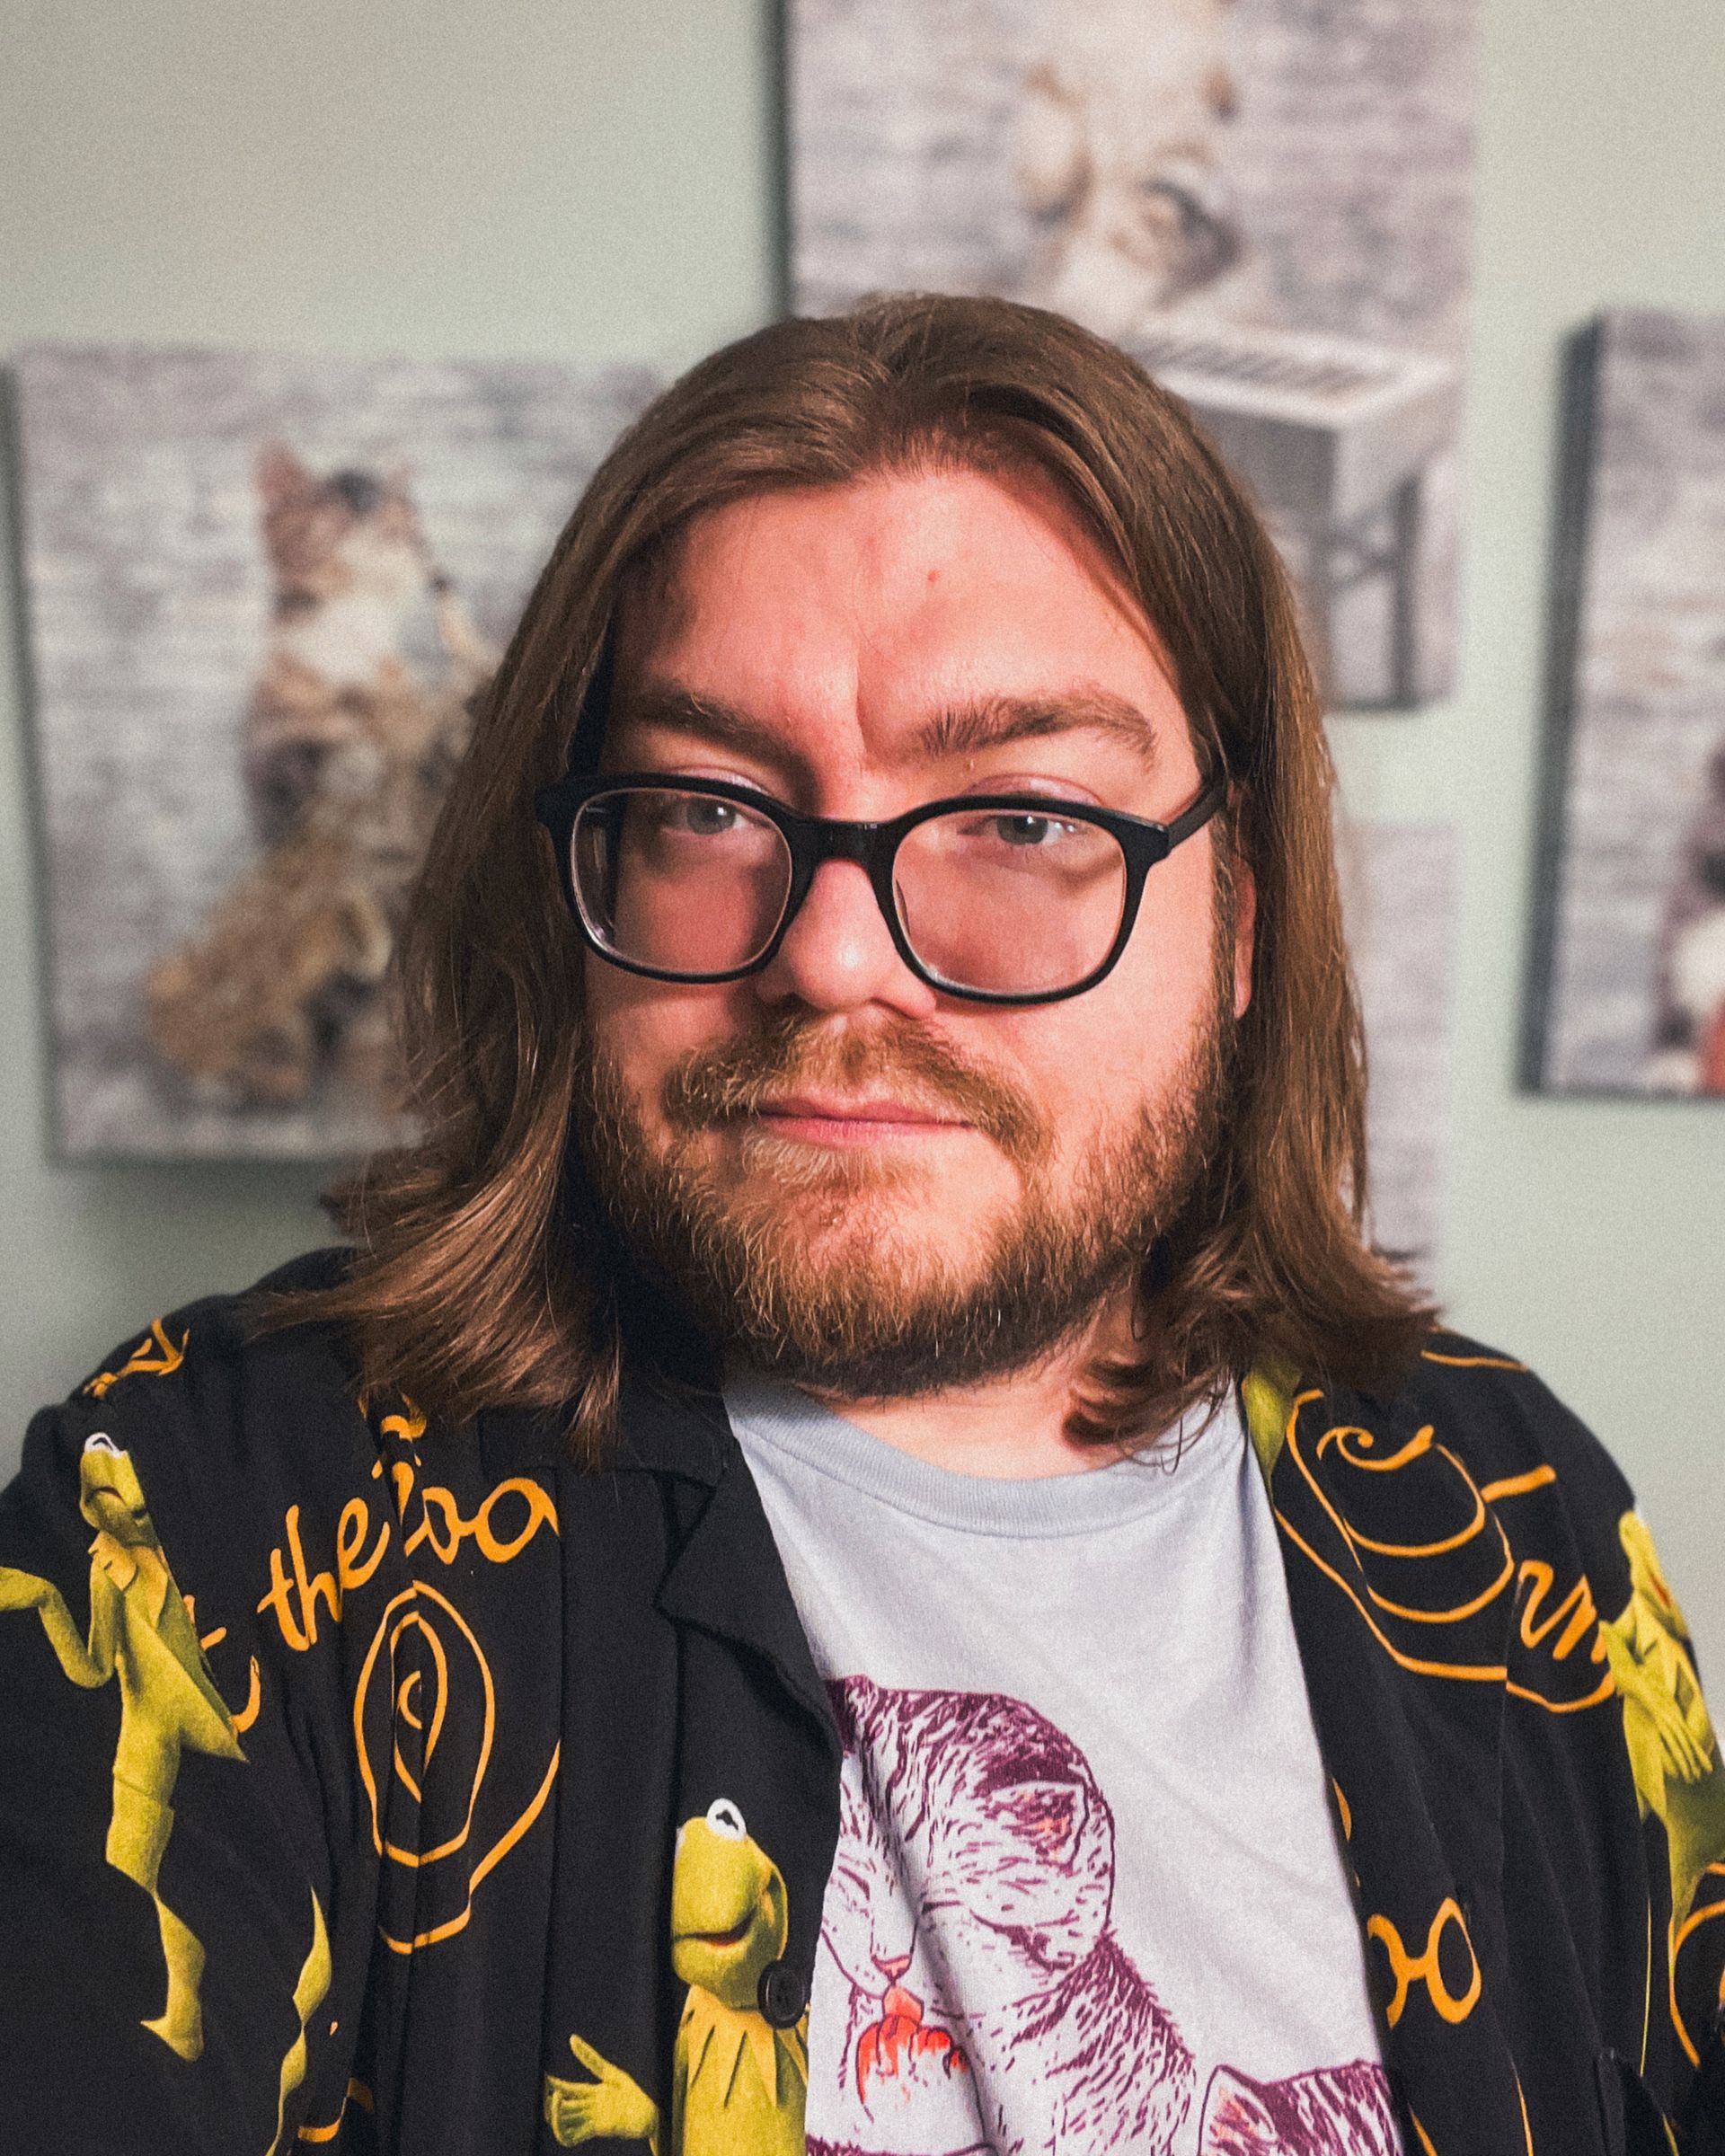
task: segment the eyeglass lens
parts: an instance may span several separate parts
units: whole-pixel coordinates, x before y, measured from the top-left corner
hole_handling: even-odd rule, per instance
[[[1049,811],[958,808],[915,826],[899,844],[894,865],[894,898],[906,941],[929,975],[952,986],[1009,994],[1044,994],[1072,986],[1101,966],[1119,934],[1128,879],[1119,841],[1101,826]],[[768,947],[783,919],[793,877],[790,846],[776,824],[742,804],[673,788],[632,788],[598,796],[583,806],[571,835],[573,879],[581,914],[599,946],[631,962],[672,974],[718,975],[745,968]]]

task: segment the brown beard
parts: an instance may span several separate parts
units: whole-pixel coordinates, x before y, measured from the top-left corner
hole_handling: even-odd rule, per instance
[[[645,1277],[679,1303],[716,1346],[793,1383],[844,1399],[912,1399],[1027,1369],[1082,1333],[1146,1263],[1200,1184],[1222,1118],[1232,1003],[1219,967],[1210,1010],[1164,1094],[1103,1133],[1062,1192],[1048,1170],[1053,1139],[1044,1117],[1018,1089],[909,1021],[838,1037],[796,1013],[686,1058],[667,1075],[660,1101],[673,1136],[666,1152],[655,1150],[614,1060],[596,1044],[584,1060],[575,1124],[580,1156],[605,1223]],[[753,1128],[742,1141],[759,1190],[721,1191],[698,1156],[701,1132],[748,1119],[765,1100],[813,1086],[858,1091],[865,1084],[930,1111],[959,1115],[993,1139],[1019,1172],[1024,1194],[965,1272],[892,1239],[892,1197],[919,1171],[912,1165],[791,1144]],[[818,1259],[804,1216],[812,1205],[821,1228],[849,1230],[837,1253]]]

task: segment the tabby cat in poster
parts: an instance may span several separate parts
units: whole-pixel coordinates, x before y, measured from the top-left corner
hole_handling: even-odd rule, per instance
[[[265,446],[256,465],[261,529],[274,588],[269,644],[241,730],[245,794],[262,858],[237,879],[199,936],[155,968],[146,989],[157,1049],[200,1093],[229,1105],[282,1109],[303,1103],[325,1069],[389,1105],[392,1027],[385,988],[391,950],[430,830],[468,736],[470,700],[493,663],[449,582],[436,566],[402,476],[346,467],[319,477],[279,443]],[[429,605],[446,664],[442,680],[430,681],[409,655],[416,616]]]

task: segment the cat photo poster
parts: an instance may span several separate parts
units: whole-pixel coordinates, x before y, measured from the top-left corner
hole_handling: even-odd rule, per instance
[[[1475,0],[786,0],[791,292],[797,313],[831,314],[870,292],[907,288],[1005,296],[1066,312],[1127,348],[1192,410],[1261,501],[1302,591],[1308,636],[1335,705],[1406,708],[1446,694],[1455,667],[1459,493],[1456,450],[1471,281],[1475,96]]]
[[[1527,1048],[1530,1082],[1552,1092],[1725,1098],[1725,322],[1646,309],[1609,313],[1576,339],[1570,351],[1542,887]]]
[[[489,676],[553,540],[600,458],[660,385],[642,367],[318,359],[218,350],[46,346],[22,353],[13,370],[34,764],[48,904],[47,956],[56,1140],[64,1157],[345,1157],[402,1135],[385,973],[404,905],[470,724],[470,701]]]

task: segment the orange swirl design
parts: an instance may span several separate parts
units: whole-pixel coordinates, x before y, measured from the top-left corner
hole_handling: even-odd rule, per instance
[[[1559,1714],[1582,1711],[1611,1699],[1616,1688],[1597,1641],[1589,1656],[1576,1652],[1598,1627],[1585,1577],[1555,1588],[1552,1567],[1533,1557],[1518,1561],[1494,1505],[1553,1486],[1556,1472],[1546,1464],[1480,1486],[1463,1460],[1426,1425],[1392,1448],[1378,1433],[1348,1422],[1328,1426],[1314,1439],[1301,1428],[1302,1415],[1323,1395],[1313,1387],[1296,1394],[1289,1404],[1281,1447],[1341,1543],[1349,1563],[1327,1559],[1273,1492],[1274,1516],[1287,1539],[1351,1601],[1383,1650],[1402,1669],[1454,1681],[1502,1684],[1508,1694]],[[1367,1532],[1344,1510],[1338,1471],[1380,1478],[1437,1470],[1460,1502],[1454,1526],[1415,1541]],[[1506,1639],[1478,1640],[1476,1653],[1429,1654],[1391,1628],[1460,1626],[1524,1589],[1526,1597],[1506,1620]],[[1538,1650],[1554,1665],[1555,1689],[1562,1692],[1572,1655],[1582,1689],[1579,1697],[1552,1696],[1532,1683],[1517,1683],[1503,1650]],[[1381,1566],[1429,1565],[1446,1592],[1430,1605],[1387,1590]],[[1454,1561],[1458,1555],[1467,1571],[1458,1579]]]
[[[1468,1521],[1458,1532],[1422,1543],[1393,1542],[1367,1535],[1342,1514],[1307,1460],[1299,1429],[1299,1409],[1320,1395],[1315,1390],[1300,1394],[1293,1403],[1285,1445],[1310,1490],[1351,1555],[1366,1598],[1387,1615],[1410,1622],[1433,1625],[1460,1623],[1490,1605],[1513,1581],[1515,1567],[1508,1540],[1464,1465],[1450,1448],[1437,1442],[1430,1426],[1425,1426],[1406,1443],[1382,1460],[1366,1457],[1378,1441],[1374,1433],[1351,1425],[1331,1426],[1317,1441],[1313,1452],[1319,1460],[1331,1451],[1349,1468],[1376,1474],[1400,1473],[1420,1460],[1440,1458],[1446,1462],[1467,1502]],[[1392,1599],[1372,1585],[1360,1552],[1402,1560],[1426,1560],[1462,1549],[1490,1533],[1498,1544],[1493,1577],[1472,1594],[1432,1610]],[[1357,1601],[1359,1595],[1303,1542],[1301,1546]],[[1478,1665],[1427,1665],[1433,1674],[1454,1674],[1464,1667],[1477,1674]],[[1496,1665],[1493,1674],[1507,1677],[1507,1668]],[[1382,1641],[1390,1645],[1379,1626],[1373,1625]]]
[[[352,1718],[357,1759],[369,1813],[373,1844],[388,1867],[443,1883],[440,1891],[424,1895],[417,1886],[402,1900],[417,1913],[426,1902],[444,1912],[409,1934],[379,1922],[379,1936],[390,1949],[404,1956],[455,1935],[468,1924],[477,1887],[535,1823],[549,1798],[558,1774],[562,1747],[554,1745],[543,1776],[526,1804],[500,1825],[484,1826],[485,1846],[476,1835],[476,1823],[499,1807],[482,1804],[499,1736],[496,1689],[489,1662],[470,1625],[448,1597],[422,1579],[392,1597],[380,1616],[355,1686]],[[411,1817],[430,1846],[408,1846],[393,1817],[403,1802],[390,1794],[398,1786],[411,1803]]]

